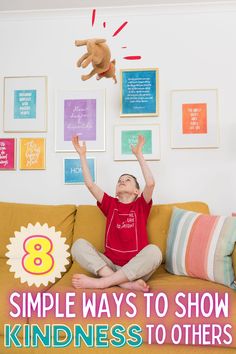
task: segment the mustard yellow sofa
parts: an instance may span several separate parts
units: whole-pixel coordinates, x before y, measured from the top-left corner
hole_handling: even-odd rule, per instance
[[[54,226],[56,231],[60,231],[70,248],[75,240],[81,237],[88,239],[98,249],[102,252],[103,248],[105,225],[105,218],[96,206],[88,205],[82,205],[77,207],[73,205],[61,205],[57,206],[21,204],[0,202],[0,230],[1,234],[0,251],[0,302],[1,306],[0,317],[0,353],[36,353],[42,351],[49,353],[100,353],[105,350],[109,353],[130,353],[136,350],[143,353],[160,353],[164,354],[181,353],[191,354],[196,353],[229,354],[236,353],[236,292],[222,285],[199,279],[169,274],[165,269],[166,243],[171,214],[174,206],[188,210],[204,213],[209,213],[208,205],[201,202],[191,202],[163,205],[153,205],[148,222],[148,231],[150,242],[158,245],[163,252],[163,264],[152,276],[149,282],[151,295],[147,299],[146,295],[115,287],[105,290],[76,290],[71,285],[71,280],[73,273],[87,273],[70,259],[67,269],[55,283],[37,287],[22,283],[15,277],[8,264],[6,254],[10,239],[22,226],[26,227],[30,223],[34,225],[38,222],[42,224],[47,223],[49,227]],[[14,318],[9,315],[10,309],[9,297],[13,292],[26,293],[47,293],[64,295],[71,292],[76,300],[73,310],[75,316],[70,318],[62,317],[56,318],[53,312],[45,318],[30,317]],[[187,296],[201,292],[216,294],[229,294],[229,318],[208,318],[204,320],[195,316],[180,318],[176,317],[174,310],[174,299],[176,294],[181,293]],[[205,324],[215,325],[217,323],[221,325],[227,324],[231,325],[232,343],[228,345],[219,342],[220,335],[217,331],[218,339],[215,345],[189,345],[181,342],[174,344],[170,336],[171,328],[176,325],[181,326]],[[29,340],[34,335],[30,332],[25,340],[25,330],[36,326],[46,333],[46,327],[58,326],[57,343],[45,338],[45,342],[38,340],[37,345]],[[6,325],[11,328],[19,324],[19,330],[16,334],[18,345],[6,343]],[[96,296],[96,307],[85,315],[83,305]],[[78,343],[73,338],[69,341],[69,329],[72,334],[83,332]],[[169,300],[169,310],[164,314],[165,298]],[[233,256],[234,268],[236,271],[236,255],[235,250]],[[123,299],[122,304],[118,305],[118,299]],[[54,336],[53,332],[48,332],[50,337]],[[166,329],[166,335],[165,339],[163,334]]]

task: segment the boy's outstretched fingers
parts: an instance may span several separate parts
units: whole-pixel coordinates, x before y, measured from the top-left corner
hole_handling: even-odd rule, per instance
[[[79,137],[77,136],[72,136],[72,142],[75,148],[76,148],[77,144],[79,144]]]
[[[138,135],[138,140],[136,145],[134,146],[135,145],[131,145],[131,149],[134,154],[137,155],[138,155],[142,153],[142,149],[145,143],[145,139],[143,135]]]
[[[85,155],[86,153],[86,143],[84,140],[81,145],[80,142],[79,136],[73,136],[72,138],[72,142],[75,149],[79,154],[81,157],[81,155]]]

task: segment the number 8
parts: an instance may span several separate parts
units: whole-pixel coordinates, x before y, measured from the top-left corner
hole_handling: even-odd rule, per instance
[[[23,246],[25,253],[24,257],[22,259],[22,264],[25,271],[31,274],[39,275],[46,274],[52,271],[54,264],[54,259],[50,252],[51,252],[53,248],[53,244],[51,240],[47,237],[42,235],[34,235],[36,236],[31,236],[27,238],[24,242]]]

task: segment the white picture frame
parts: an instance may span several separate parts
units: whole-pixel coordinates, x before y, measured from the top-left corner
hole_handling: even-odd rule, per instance
[[[114,131],[114,160],[121,161],[133,161],[137,159],[132,152],[130,145],[136,145],[137,141],[138,135],[143,135],[145,139],[145,144],[143,148],[143,154],[146,160],[160,160],[161,156],[160,147],[160,128],[159,124],[132,125],[119,125],[115,126]]]
[[[193,89],[191,90],[173,90],[171,93],[171,146],[174,149],[189,148],[219,148],[219,129],[218,106],[218,94],[217,89]]]
[[[4,77],[4,113],[3,128],[4,132],[47,132],[47,76],[20,76],[18,77]]]
[[[64,184],[69,185],[76,185],[74,184],[81,185],[85,185],[81,164],[80,158],[66,157],[63,161],[63,168]],[[93,182],[96,183],[96,159],[93,157],[87,157],[87,161],[89,169]]]

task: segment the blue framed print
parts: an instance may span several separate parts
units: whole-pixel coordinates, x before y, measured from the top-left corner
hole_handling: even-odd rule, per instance
[[[15,90],[14,93],[14,119],[36,119],[36,97],[37,91],[35,90]]]
[[[84,182],[84,178],[82,172],[81,162],[79,158],[65,158],[64,161],[64,183],[67,184],[85,184]],[[90,172],[93,182],[97,181],[96,180],[96,179],[95,158],[87,158],[87,160]]]
[[[159,116],[159,72],[157,68],[153,69],[127,69],[121,70],[121,110],[120,115],[121,117],[154,116]]]
[[[4,77],[4,109],[3,124],[4,132],[14,132],[18,133],[23,132],[47,132],[47,76],[18,76],[16,77]]]

